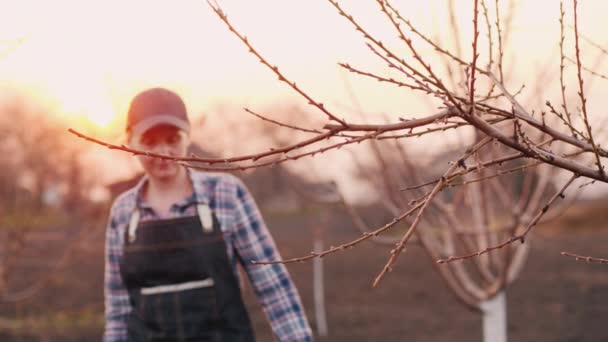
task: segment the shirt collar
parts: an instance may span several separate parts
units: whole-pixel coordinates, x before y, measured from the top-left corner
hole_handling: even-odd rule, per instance
[[[180,201],[177,205],[185,205],[190,203],[194,201],[199,204],[209,204],[209,199],[205,187],[203,176],[201,172],[194,171],[189,168],[185,168],[192,185],[194,194],[194,198],[189,197],[184,201]],[[136,199],[136,207],[141,208],[151,208],[143,199],[142,194],[144,187],[148,181],[148,176],[143,175],[135,187]]]
[[[203,172],[198,171],[190,169],[191,168],[186,168],[187,173],[190,178],[192,184],[195,197],[197,203],[202,204],[209,204],[209,197]]]

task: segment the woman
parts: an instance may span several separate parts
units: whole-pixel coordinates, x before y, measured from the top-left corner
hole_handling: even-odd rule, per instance
[[[254,337],[249,318],[242,300],[238,278],[237,261],[243,265],[278,341],[312,341],[311,332],[297,291],[284,265],[256,266],[251,261],[280,259],[279,254],[251,195],[240,180],[228,174],[199,172],[166,160],[138,155],[145,174],[138,184],[118,197],[112,207],[106,235],[105,298],[106,314],[105,341],[253,341]],[[139,94],[131,101],[127,121],[127,138],[132,148],[173,156],[185,156],[189,140],[189,123],[184,103],[178,95],[166,89],[153,88]]]

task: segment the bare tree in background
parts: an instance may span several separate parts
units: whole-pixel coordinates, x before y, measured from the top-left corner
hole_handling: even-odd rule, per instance
[[[92,228],[94,224],[90,215],[86,225],[78,219],[90,208],[88,195],[96,175],[83,172],[80,159],[82,148],[70,143],[61,132],[63,128],[50,119],[48,111],[32,106],[20,97],[15,97],[0,109],[0,208],[0,303],[6,308],[31,299],[48,287],[52,280],[62,275],[59,271],[68,264],[75,251],[88,241],[83,237],[101,232]],[[12,332],[31,333],[20,328],[28,319],[0,317],[0,333]]]
[[[510,244],[491,253],[483,254],[466,262],[450,262],[453,255],[462,255],[466,258],[508,239],[519,231],[532,224],[542,206],[554,190],[551,180],[560,171],[556,168],[544,167],[522,170],[522,162],[512,161],[504,164],[497,170],[482,170],[474,177],[470,175],[463,176],[434,200],[428,208],[429,214],[422,218],[416,236],[419,243],[431,258],[438,261],[435,268],[453,294],[469,308],[483,315],[485,341],[506,341],[506,308],[505,289],[518,277],[526,258],[529,244]],[[409,205],[410,199],[423,197],[425,180],[437,168],[432,165],[442,165],[443,155],[433,159],[424,170],[424,174],[412,163],[415,158],[396,140],[393,148],[376,148],[377,141],[370,144],[376,163],[376,169],[360,165],[365,178],[369,173],[383,176],[374,178],[384,184],[377,184],[376,188],[380,189],[380,202],[386,210],[396,216]],[[348,205],[354,223],[366,234],[373,231],[353,206]],[[474,159],[491,158],[501,153],[502,145],[496,145],[476,155]],[[560,208],[553,208],[552,213],[560,213],[568,201],[562,201]],[[447,155],[454,155],[458,151],[446,151]],[[407,191],[398,191],[405,183]],[[576,197],[569,196],[568,202]],[[504,176],[496,177],[497,172]],[[405,219],[411,226],[411,220]]]

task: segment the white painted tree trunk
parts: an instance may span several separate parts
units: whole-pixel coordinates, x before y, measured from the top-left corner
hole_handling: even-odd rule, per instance
[[[506,295],[504,291],[500,291],[494,298],[481,302],[480,306],[483,312],[483,342],[507,342],[507,323],[506,300]]]
[[[323,258],[314,258],[313,265],[313,284],[314,292],[315,314],[318,332],[319,336],[324,337],[328,335],[328,326],[326,316],[325,303],[325,299],[323,267]],[[323,250],[323,241],[318,235],[314,241],[313,250],[318,253]]]

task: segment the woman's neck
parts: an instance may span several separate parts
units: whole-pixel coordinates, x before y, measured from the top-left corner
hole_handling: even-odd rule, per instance
[[[164,216],[168,215],[172,205],[182,200],[191,194],[193,190],[193,188],[187,172],[184,167],[180,167],[179,171],[174,177],[161,179],[149,177],[147,186],[145,190],[144,197],[149,204],[160,216]]]

